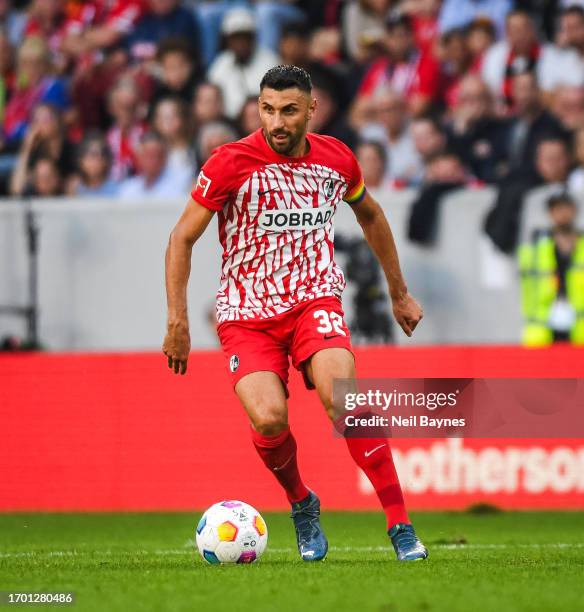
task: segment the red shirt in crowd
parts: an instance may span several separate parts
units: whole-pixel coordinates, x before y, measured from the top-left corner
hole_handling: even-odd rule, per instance
[[[146,4],[144,0],[94,0],[96,1],[85,2],[78,6],[72,13],[69,19],[69,26],[72,31],[80,32],[89,27],[102,26],[110,27],[119,32],[124,34],[130,32],[133,26],[136,22],[146,11]]]
[[[410,56],[409,61],[397,63],[388,58],[380,58],[374,62],[366,73],[358,91],[359,96],[370,96],[383,89],[389,88],[401,94],[407,99],[419,95],[434,99],[439,94],[440,86],[440,65],[430,52],[423,53],[415,50]]]

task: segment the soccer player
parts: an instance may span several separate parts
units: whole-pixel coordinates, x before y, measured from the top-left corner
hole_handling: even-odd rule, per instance
[[[382,266],[389,286],[394,316],[405,333],[410,337],[423,314],[420,306],[409,293],[403,279],[391,230],[381,207],[365,189],[359,166],[349,147],[334,138],[307,132],[307,125],[317,106],[311,95],[311,76],[296,66],[278,66],[269,70],[261,80],[258,104],[262,127],[243,139],[217,148],[202,169],[185,210],[172,232],[166,254],[166,282],[168,309],[167,333],[163,347],[170,368],[181,375],[186,373],[190,346],[186,291],[190,272],[192,247],[217,212],[220,240],[223,248],[221,285],[217,295],[218,334],[231,373],[234,390],[251,420],[251,439],[261,458],[283,488],[291,505],[299,552],[304,561],[323,560],[329,546],[320,523],[320,502],[315,493],[307,488],[297,466],[297,444],[288,424],[287,412],[289,355],[295,368],[301,371],[307,388],[316,390],[329,416],[333,418],[333,380],[355,378],[355,362],[340,300],[345,280],[333,257],[333,216],[338,205],[349,205]],[[387,439],[345,437],[351,456],[372,482],[387,518],[388,532],[399,560],[426,559],[428,552],[418,538],[409,520]]]

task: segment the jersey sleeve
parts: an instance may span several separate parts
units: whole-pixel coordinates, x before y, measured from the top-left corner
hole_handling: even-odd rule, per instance
[[[354,205],[360,202],[363,198],[365,196],[366,190],[362,173],[359,163],[353,153],[348,148],[348,153],[350,156],[350,171],[349,184],[347,190],[343,199],[349,204]]]
[[[192,199],[202,206],[214,211],[221,211],[229,199],[233,188],[229,179],[234,173],[229,154],[226,150],[220,148],[214,152],[202,167],[197,178],[196,184],[191,193]]]

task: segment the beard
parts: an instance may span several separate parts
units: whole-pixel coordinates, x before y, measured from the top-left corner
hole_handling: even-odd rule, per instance
[[[268,133],[267,138],[268,142],[273,150],[279,154],[285,156],[290,156],[300,141],[302,134],[300,133],[295,133],[287,131],[275,131],[277,132]],[[275,136],[283,134],[287,136],[286,140],[278,141]]]

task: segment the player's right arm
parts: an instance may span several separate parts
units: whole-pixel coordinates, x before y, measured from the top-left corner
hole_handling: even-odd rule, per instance
[[[187,369],[187,363],[190,350],[190,339],[187,304],[187,287],[190,274],[192,249],[194,244],[203,233],[214,215],[214,211],[199,204],[191,199],[170,235],[165,260],[167,307],[167,331],[162,350],[168,359],[168,367],[176,373],[185,374]]]

